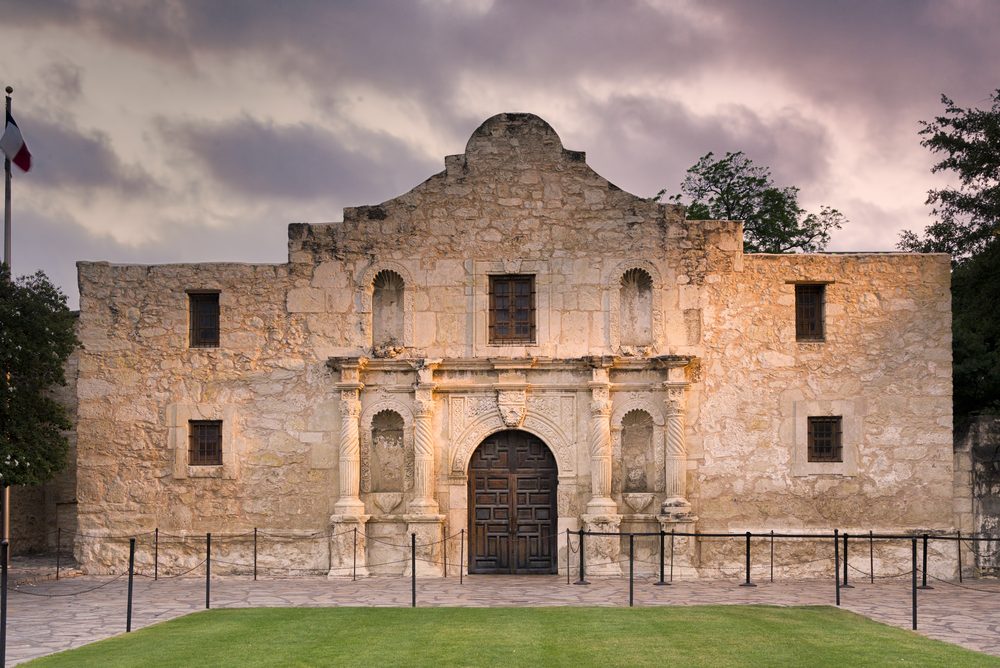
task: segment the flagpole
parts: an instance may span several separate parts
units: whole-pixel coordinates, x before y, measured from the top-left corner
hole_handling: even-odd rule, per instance
[[[5,155],[4,163],[5,171],[5,198],[4,221],[4,261],[10,270],[11,266],[11,162],[9,157]],[[11,117],[11,95],[14,89],[10,86],[6,86],[6,103],[4,129],[6,127]]]
[[[4,166],[5,170],[4,219],[4,262],[11,273],[11,280],[13,280],[11,250],[11,160],[5,153]],[[10,534],[10,487],[4,480],[2,498],[2,538],[9,546]],[[4,131],[11,117],[11,95],[14,89],[10,86],[6,86],[6,101]],[[7,555],[9,565],[10,550],[8,548]]]

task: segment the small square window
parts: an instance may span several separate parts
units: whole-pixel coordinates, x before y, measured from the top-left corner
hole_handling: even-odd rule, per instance
[[[189,331],[190,347],[219,347],[219,292],[205,293],[198,293],[189,293]]]
[[[489,342],[503,344],[534,343],[536,334],[535,317],[535,284],[533,275],[496,275],[489,278],[490,299],[489,308]]]
[[[796,340],[801,341],[824,341],[825,284],[795,284],[796,323]]]
[[[843,462],[842,443],[842,416],[829,416],[827,417],[808,417],[808,462]]]
[[[188,466],[222,466],[222,420],[189,420],[189,441]]]

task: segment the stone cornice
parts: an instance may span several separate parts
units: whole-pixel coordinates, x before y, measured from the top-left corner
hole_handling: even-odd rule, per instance
[[[595,368],[614,370],[681,369],[698,360],[694,355],[663,355],[655,357],[594,356],[575,358],[525,357],[521,358],[447,358],[433,361],[434,370],[443,372],[458,371],[566,370],[587,370]],[[427,361],[421,358],[369,359],[365,357],[332,357],[326,363],[332,370],[338,370],[345,366],[356,366],[367,371],[416,371],[426,365]]]

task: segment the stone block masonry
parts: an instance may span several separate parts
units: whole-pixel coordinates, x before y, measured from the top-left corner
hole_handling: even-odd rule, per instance
[[[950,531],[961,525],[958,499],[969,498],[952,456],[949,272],[946,256],[901,254],[743,255],[739,222],[685,220],[683,209],[632,196],[592,171],[581,152],[566,150],[550,125],[530,114],[500,114],[475,130],[463,154],[445,158],[445,169],[392,201],[345,209],[343,222],[288,226],[288,263],[267,265],[225,263],[139,266],[79,263],[81,293],[78,455],[79,527],[90,538],[77,544],[77,558],[90,573],[116,570],[122,548],[110,537],[151,530],[236,533],[260,529],[332,536],[288,560],[336,577],[354,560],[353,528],[362,535],[362,573],[403,574],[410,533],[428,543],[419,573],[442,573],[444,559],[493,572],[554,572],[565,566],[565,529],[682,526],[693,531]],[[218,293],[217,345],[191,345],[191,293]],[[739,566],[739,555],[689,539],[679,548],[685,576],[718,574],[700,552]],[[613,575],[623,554],[617,540],[605,540],[589,546]],[[822,336],[798,336],[797,319],[811,317]],[[203,426],[219,439],[199,446],[191,435]],[[802,284],[814,295],[810,310],[799,303]],[[198,446],[209,448],[209,463],[196,460]],[[467,542],[448,539],[465,529]],[[816,418],[828,431],[816,437]]]

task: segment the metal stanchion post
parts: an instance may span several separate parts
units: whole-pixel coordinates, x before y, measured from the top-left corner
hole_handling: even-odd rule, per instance
[[[770,532],[770,582],[773,583],[774,553],[774,532],[773,528]]]
[[[206,594],[205,601],[206,610],[210,608],[210,593],[211,571],[211,533],[206,533],[206,577],[205,590]]]
[[[132,618],[133,592],[134,563],[135,553],[135,538],[130,538],[129,560],[128,577],[127,604],[126,632],[131,632]]]
[[[60,569],[61,535],[61,527],[57,527],[57,537],[56,560],[56,570],[55,579],[58,581],[60,577]]]
[[[957,533],[957,546],[958,568],[958,575],[959,583],[963,583],[962,564],[962,538],[960,529]]]
[[[257,567],[258,551],[258,528],[254,527],[253,554],[253,577],[255,582],[257,579],[258,571]]]
[[[444,577],[447,578],[448,574],[448,543],[447,526],[445,526],[445,529],[443,541],[443,553],[444,573]]]
[[[739,586],[751,587],[755,587],[755,584],[751,582],[751,576],[750,572],[751,566],[751,556],[750,552],[751,532],[747,531],[745,535],[746,537],[746,546],[745,550],[746,570],[745,582]]]
[[[670,584],[665,581],[665,538],[666,534],[662,527],[659,533],[659,581],[655,583],[655,585],[662,586]]]
[[[870,583],[874,585],[874,568],[873,545],[873,532],[871,529],[869,532],[870,562]]]
[[[158,581],[158,526],[154,530],[154,581]]]
[[[7,617],[8,573],[9,541],[3,538],[0,542],[0,560],[2,560],[2,564],[0,564],[0,666],[6,666],[6,641]]]
[[[460,533],[460,559],[459,566],[460,584],[464,584],[464,570],[465,566],[464,553],[464,541],[465,529],[463,528]]]
[[[416,535],[415,532],[411,534],[411,607],[416,607],[416,559],[415,555],[416,541]]]
[[[672,527],[671,533],[670,546],[670,564],[669,581],[671,584],[673,579],[674,563],[674,549],[675,531]]]
[[[585,556],[584,541],[584,531],[582,528],[578,531],[579,541],[579,575],[578,580],[573,584],[580,585],[586,585],[590,583],[585,580],[585,561],[584,554]]]
[[[571,576],[570,572],[571,568],[571,550],[570,535],[570,531],[567,527],[566,532],[566,571],[567,585],[571,584]]]
[[[928,534],[924,533],[922,537],[922,546],[923,550],[922,559],[922,574],[921,579],[922,581],[920,589],[933,589],[933,587],[927,584],[928,547]]]
[[[836,586],[835,584],[836,594],[836,605],[841,606],[840,578],[839,539],[839,530],[834,528],[834,544],[835,552],[834,556],[835,558],[834,567]]]
[[[911,567],[911,585],[912,629],[917,630],[917,567],[917,541],[915,536],[911,540],[912,569]]]
[[[356,568],[357,546],[357,527],[354,527],[353,532],[353,543],[352,566],[352,581],[356,581]]]
[[[629,533],[629,607],[633,607],[634,603],[634,534]]]
[[[848,584],[848,570],[849,566],[848,555],[848,534],[846,531],[843,535],[843,550],[844,554],[843,573],[843,580],[841,588],[853,588],[853,585]]]

